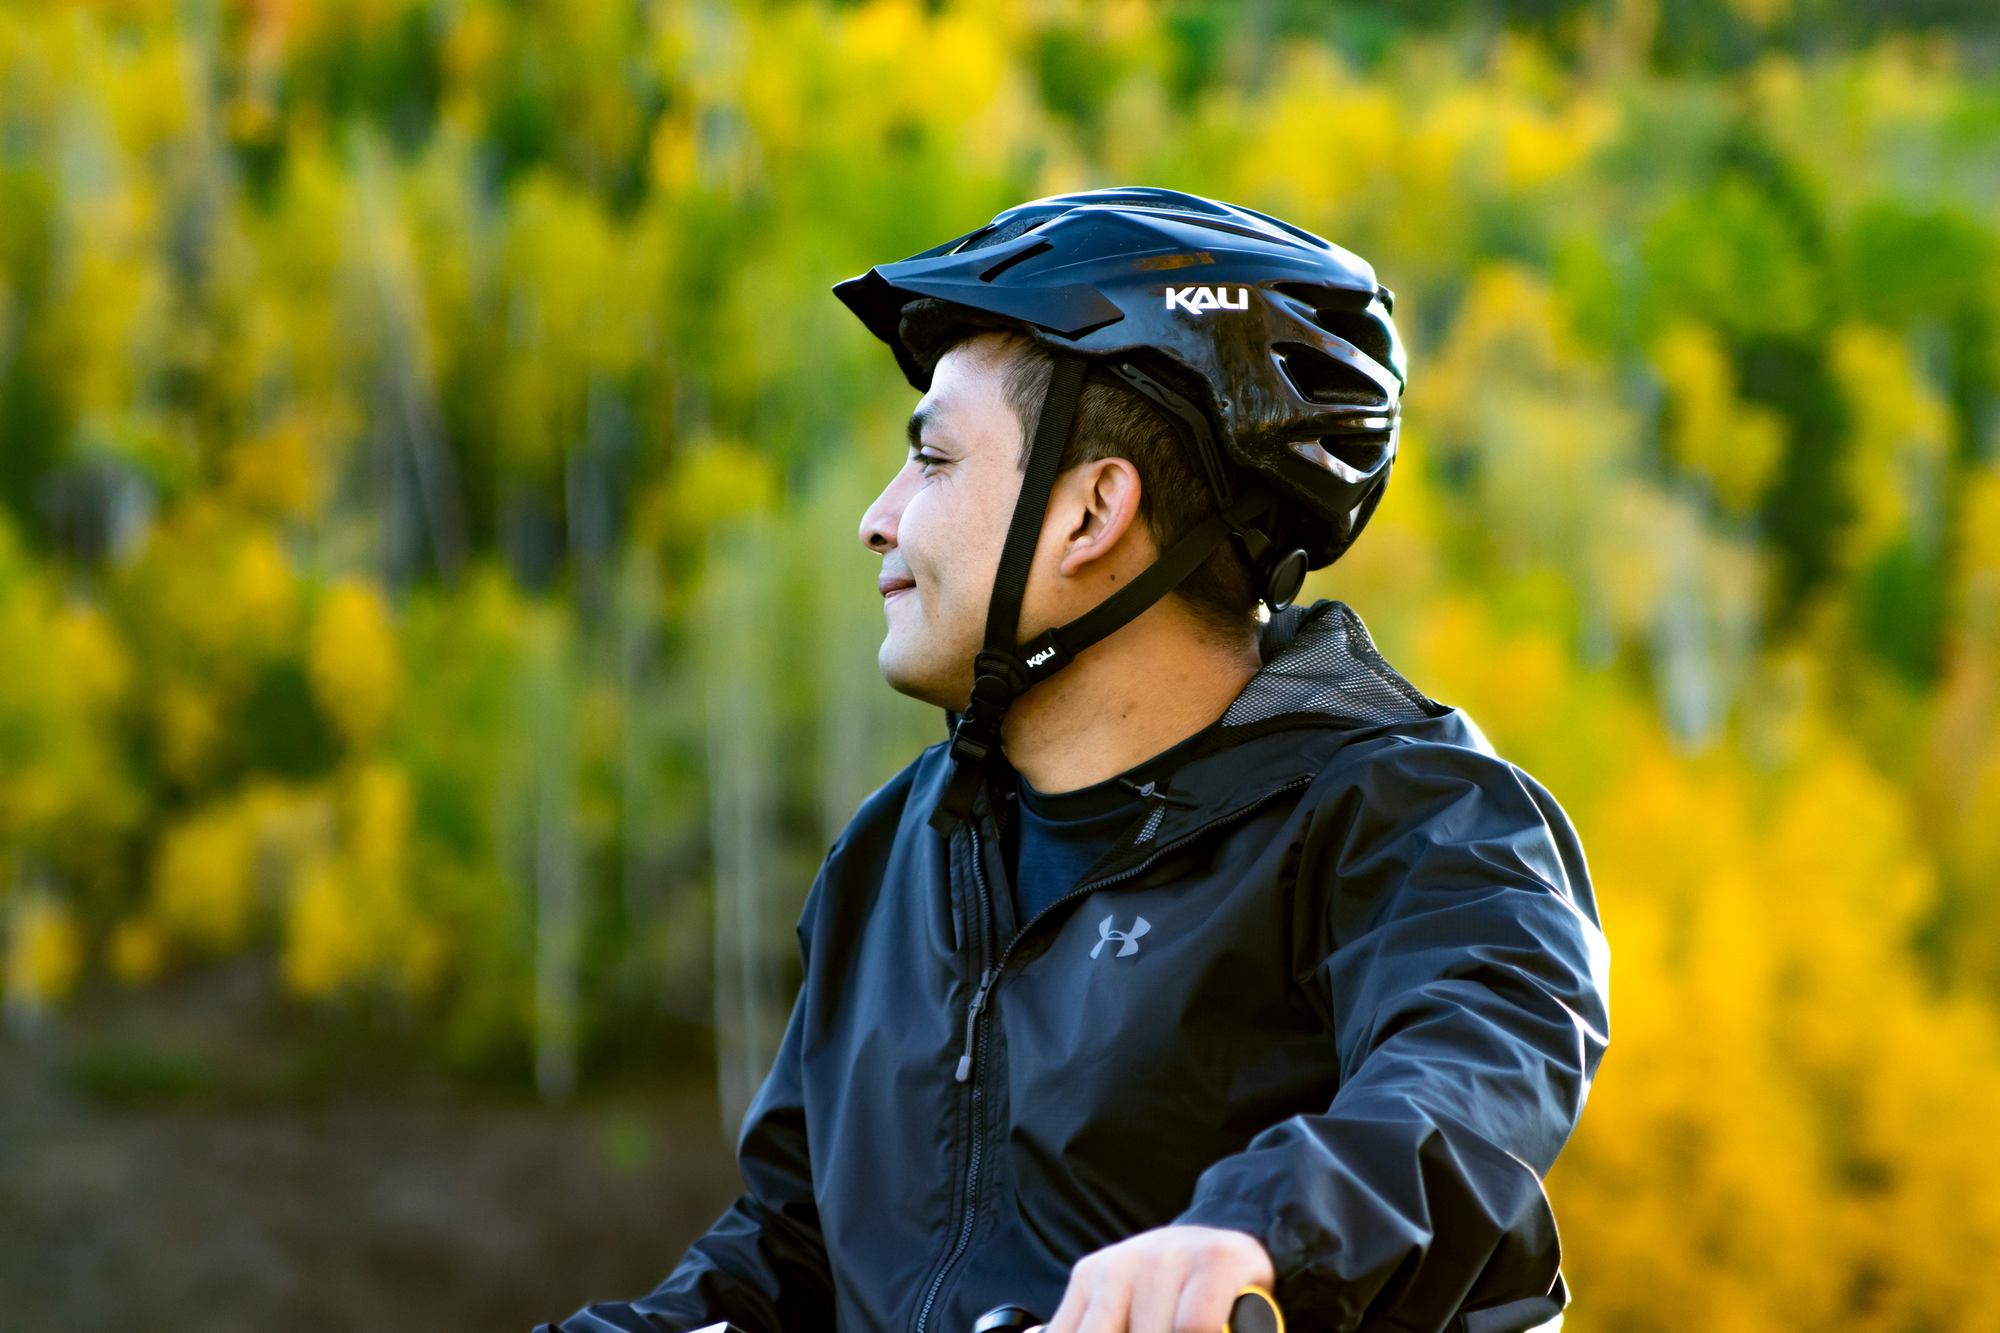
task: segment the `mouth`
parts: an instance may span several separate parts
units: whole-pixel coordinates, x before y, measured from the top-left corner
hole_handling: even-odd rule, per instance
[[[914,590],[914,579],[907,576],[884,574],[878,578],[878,589],[886,604],[893,602],[903,595]]]

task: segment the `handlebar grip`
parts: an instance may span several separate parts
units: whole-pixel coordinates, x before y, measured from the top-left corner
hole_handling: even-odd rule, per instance
[[[1224,1333],[1285,1333],[1285,1321],[1273,1295],[1260,1287],[1248,1286],[1241,1291],[1232,1306]],[[975,1322],[973,1333],[1039,1333],[1044,1324],[1037,1316],[1021,1306],[1005,1305],[988,1311]],[[722,1333],[723,1326],[717,1325],[696,1333]],[[727,1333],[738,1333],[732,1327]]]
[[[1041,1328],[1043,1321],[1023,1307],[1012,1305],[1003,1305],[987,1311],[974,1324],[972,1333],[1022,1333],[1026,1330]]]
[[[1285,1333],[1285,1321],[1273,1294],[1258,1286],[1248,1286],[1243,1289],[1232,1306],[1225,1333]]]

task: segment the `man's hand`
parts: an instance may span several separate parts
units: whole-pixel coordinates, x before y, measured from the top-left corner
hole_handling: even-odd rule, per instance
[[[1274,1270],[1268,1254],[1257,1240],[1242,1232],[1196,1226],[1170,1226],[1142,1233],[1085,1257],[1075,1265],[1062,1302],[1047,1327],[1048,1333],[1222,1333],[1234,1300],[1246,1285],[1270,1288],[1274,1285]]]

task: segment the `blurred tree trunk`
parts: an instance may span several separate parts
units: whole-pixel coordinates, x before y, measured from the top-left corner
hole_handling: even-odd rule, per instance
[[[629,981],[637,987],[652,970],[648,965],[654,932],[668,905],[664,902],[669,849],[667,797],[659,770],[667,732],[664,683],[660,678],[661,589],[656,556],[650,548],[636,542],[628,545],[619,570],[616,593],[619,683],[623,723],[620,736],[621,844],[620,900],[623,920],[624,961]]]
[[[570,626],[559,607],[536,607],[526,626],[520,693],[527,770],[524,794],[531,828],[525,849],[533,890],[534,922],[534,1030],[536,1087],[545,1102],[564,1102],[574,1090],[577,1075],[578,979],[581,951],[580,870],[572,804],[574,769]]]
[[[707,708],[712,855],[715,902],[714,1006],[721,1113],[725,1132],[735,1137],[749,1104],[770,1069],[783,1026],[782,974],[773,949],[772,902],[778,847],[775,814],[774,702],[771,674],[772,631],[767,614],[773,543],[765,520],[749,517],[723,526],[710,541],[706,582]]]

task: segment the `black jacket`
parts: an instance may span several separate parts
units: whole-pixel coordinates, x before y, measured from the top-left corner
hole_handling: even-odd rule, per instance
[[[990,805],[948,841],[925,825],[949,767],[934,747],[867,802],[827,857],[799,923],[805,976],[775,1067],[749,1112],[739,1148],[745,1192],[649,1298],[589,1307],[561,1326],[565,1333],[673,1333],[725,1318],[754,1333],[967,1333],[979,1313],[1005,1302],[1052,1314],[1077,1258],[1142,1230],[1176,1222],[1235,1228],[1257,1236],[1275,1261],[1280,1302],[1298,1328],[1444,1330],[1460,1312],[1509,1305],[1547,1317],[1560,1246],[1541,1182],[1574,1127],[1607,1037],[1606,952],[1578,838],[1550,794],[1495,754],[1466,717],[1427,700],[1383,663],[1346,606],[1327,602],[1276,617],[1265,636],[1265,666],[1166,790],[1071,894],[1030,922],[1015,921]],[[1460,1327],[1510,1327],[1499,1311]]]

